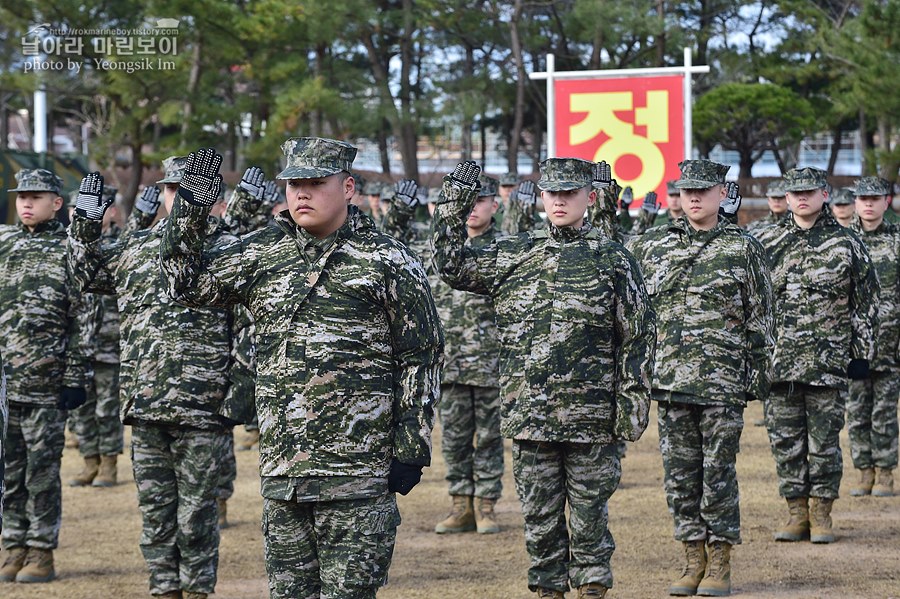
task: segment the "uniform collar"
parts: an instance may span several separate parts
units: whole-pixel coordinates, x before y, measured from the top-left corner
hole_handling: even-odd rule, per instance
[[[550,222],[548,225],[548,229],[551,238],[558,240],[573,240],[585,237],[593,230],[593,227],[586,219],[584,223],[580,228],[570,227],[558,227]]]
[[[52,218],[34,226],[33,230],[29,230],[27,226],[20,222],[20,227],[23,232],[28,235],[55,234],[65,231],[65,226],[60,221],[55,218]]]

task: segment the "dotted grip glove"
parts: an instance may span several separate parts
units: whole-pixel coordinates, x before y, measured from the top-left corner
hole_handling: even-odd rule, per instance
[[[82,179],[76,201],[76,206],[75,210],[78,215],[88,219],[98,221],[102,219],[105,212],[115,199],[112,196],[104,201],[103,194],[104,181],[99,172],[92,172]]]
[[[592,186],[593,187],[598,190],[607,188],[612,184],[611,167],[606,161],[602,161],[593,165]]]
[[[404,179],[399,181],[395,185],[395,193],[394,197],[406,206],[411,207],[415,206],[418,202],[416,195],[418,191],[418,185],[415,180],[409,179]]]
[[[725,183],[726,191],[726,196],[720,203],[720,215],[727,217],[734,217],[740,208],[742,197],[739,192],[739,185],[735,182],[730,181]]]
[[[156,214],[161,203],[160,197],[160,190],[155,186],[149,186],[144,188],[140,196],[135,201],[134,208],[145,214]]]
[[[185,171],[178,191],[179,195],[188,202],[198,206],[212,206],[217,201],[222,183],[222,178],[219,172],[222,162],[222,156],[211,148],[201,148],[189,154],[186,163]]]

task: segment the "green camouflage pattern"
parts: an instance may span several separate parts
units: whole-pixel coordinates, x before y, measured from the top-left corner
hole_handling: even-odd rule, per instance
[[[701,405],[662,401],[658,405],[659,443],[664,469],[664,484],[669,511],[674,521],[674,539],[682,542],[704,540],[708,543],[723,542],[733,545],[740,544],[740,499],[735,465],[743,426],[743,407],[738,405]]]
[[[442,279],[454,288],[491,296],[494,303],[500,342],[501,432],[505,437],[522,440],[588,443],[613,443],[616,439],[637,440],[648,422],[650,379],[656,340],[655,319],[637,263],[622,246],[614,243],[587,224],[580,229],[552,227],[511,237],[501,237],[478,247],[467,244],[466,219],[476,199],[475,192],[455,185],[445,176],[442,197],[434,214],[433,231],[434,261]],[[590,176],[591,162],[583,167]]]
[[[825,188],[827,185],[827,173],[820,169],[812,167],[806,167],[802,168],[793,168],[784,173],[783,178],[785,192],[791,192],[808,191]]]
[[[232,431],[228,430],[226,434],[224,443],[217,444],[217,448],[222,452],[215,459],[218,467],[219,479],[217,487],[215,492],[217,500],[226,501],[231,498],[234,492],[234,481],[236,480],[237,472],[236,456],[234,450],[234,437]]]
[[[218,461],[224,452],[223,446],[231,434],[230,430],[202,430],[184,427],[179,428],[140,422],[132,426],[132,441],[131,458],[142,518],[142,528],[139,545],[149,572],[149,589],[151,594],[158,595],[179,591],[210,594],[214,592],[217,576],[219,536],[216,493],[220,478],[220,466]]]
[[[685,160],[677,164],[681,170],[681,175],[679,179],[675,181],[674,186],[678,189],[706,189],[716,185],[725,183],[725,177],[730,167],[716,162],[700,159],[702,160]]]
[[[62,193],[62,189],[63,183],[61,179],[49,170],[39,168],[37,169],[23,169],[18,171],[15,175],[17,183],[16,187],[8,190],[10,192],[50,192],[58,196]]]
[[[3,498],[5,486],[4,479],[4,452],[5,440],[7,429],[9,406],[7,399],[5,369],[2,358],[2,354],[0,354],[0,532],[2,532],[3,517]]]
[[[186,168],[187,156],[171,156],[163,160],[162,164],[164,173],[163,179],[157,181],[156,184],[176,183],[180,183],[183,177]]]
[[[54,550],[58,545],[62,506],[60,472],[61,459],[64,445],[64,431],[66,412],[50,407],[10,402],[4,452],[4,478],[2,543],[4,550],[16,547],[30,547]]]
[[[515,186],[519,184],[521,180],[518,173],[508,172],[499,177],[499,185],[504,186]]]
[[[667,190],[667,195],[679,195],[680,191],[676,184],[677,180],[671,180],[666,182]]]
[[[120,360],[120,336],[119,332],[120,322],[116,297],[111,295],[95,295],[94,298],[98,307],[99,313],[97,318],[99,326],[95,335],[95,352],[93,357],[94,361],[109,364],[118,364]],[[123,234],[122,229],[113,222],[107,229],[103,230],[100,241],[101,245],[108,245],[116,242]]]
[[[80,407],[69,412],[69,427],[79,441],[78,450],[81,456],[114,455],[122,453],[124,445],[124,432],[120,417],[119,380],[119,364],[100,362],[95,362],[93,366],[94,375],[92,383],[88,390],[86,402]]]
[[[312,137],[289,138],[280,146],[287,159],[287,167],[277,175],[276,179],[297,179],[326,177],[342,171],[350,172],[353,161],[357,153],[357,149],[348,143],[331,139]]]
[[[654,391],[665,391],[686,396],[682,401],[707,405],[744,405],[748,399],[764,399],[768,395],[773,336],[772,286],[766,256],[762,247],[752,236],[721,218],[712,230],[696,232],[683,217],[667,227],[654,228],[626,244],[641,267],[646,288],[656,315],[656,356],[652,387]]]
[[[505,210],[501,214],[500,210],[494,215],[494,219],[500,223],[500,233],[504,235],[517,235],[518,233],[540,228],[544,224],[537,211],[537,204],[540,203],[539,192],[537,198],[535,205],[527,205],[517,199],[514,192],[512,197],[510,197]]]
[[[0,350],[6,363],[7,390],[10,403],[23,403],[56,408],[62,386],[88,388],[91,377],[90,362],[94,352],[92,336],[96,311],[89,299],[82,297],[67,273],[66,260],[67,237],[65,228],[59,221],[52,219],[34,227],[33,232],[23,225],[0,225]]]
[[[371,498],[311,503],[265,499],[263,503],[262,529],[265,540],[265,559],[271,599],[375,599],[377,590],[386,583],[396,537],[396,531],[401,520],[394,493]]]
[[[773,385],[769,398],[764,404],[764,416],[773,455],[775,459],[780,495],[788,499],[802,497],[837,498],[842,474],[842,457],[839,435],[844,423],[844,402],[841,391],[837,389],[796,383],[782,383]]]
[[[188,305],[225,307],[239,303],[247,307],[254,319],[257,336],[256,399],[260,430],[260,469],[262,477],[356,477],[366,487],[384,492],[391,456],[409,465],[429,465],[434,409],[438,397],[443,345],[443,334],[424,271],[418,261],[402,244],[375,229],[373,221],[350,205],[345,225],[322,241],[296,226],[284,210],[269,227],[226,243],[204,248],[206,209],[177,199],[164,233],[160,259],[169,294]]]
[[[591,185],[593,173],[593,162],[577,158],[549,158],[540,163],[540,171],[541,175],[537,185],[540,190],[549,191],[562,191],[579,189]]]
[[[497,499],[501,496],[504,465],[503,459],[504,451],[502,437],[500,433],[500,393],[497,387],[482,387],[464,384],[443,384],[441,390],[440,410],[441,428],[441,449],[447,470],[446,479],[449,484],[449,494]]]
[[[226,231],[232,235],[239,236],[265,227],[271,219],[268,206],[255,198],[248,192],[238,185],[234,189],[229,199],[222,219]]]
[[[882,178],[873,176],[868,176],[860,179],[855,182],[852,188],[852,194],[855,196],[879,196],[890,195],[892,191],[890,182]]]
[[[530,560],[527,585],[533,591],[540,587],[566,592],[570,583],[573,588],[596,581],[609,589],[614,585],[610,561],[615,549],[613,537],[609,530],[608,501],[617,488],[621,475],[621,464],[616,444],[542,442],[514,440],[512,448],[513,468],[516,490],[520,500],[525,524],[525,540]],[[568,530],[566,524],[566,506],[569,511]]]
[[[792,382],[846,390],[846,370],[851,359],[865,359],[871,362],[875,359],[875,329],[877,322],[879,287],[877,275],[868,251],[855,233],[840,226],[825,207],[812,227],[805,230],[796,224],[792,216],[761,232],[758,238],[768,253],[775,301],[775,346],[771,382]]]
[[[851,457],[855,468],[860,469],[874,468],[895,469],[898,464],[898,437],[900,430],[897,417],[900,392],[900,379],[896,372],[874,372],[868,380],[850,381],[847,403],[847,418]]]
[[[765,193],[766,197],[777,198],[782,198],[786,196],[785,187],[785,180],[780,178],[772,180],[768,184]]]
[[[478,197],[492,197],[497,196],[498,192],[499,184],[498,180],[485,174],[482,172],[479,176],[480,187],[478,191]]]
[[[852,189],[844,187],[834,191],[830,198],[830,205],[850,205],[855,203],[855,198]]]
[[[228,422],[222,408],[229,381],[231,342],[231,311],[221,309],[190,309],[172,300],[167,294],[159,272],[158,257],[166,220],[162,220],[151,228],[138,231],[101,246],[100,223],[86,219],[76,214],[71,227],[72,237],[69,246],[69,268],[79,289],[86,292],[116,295],[120,314],[121,354],[120,383],[122,423],[148,422],[203,429],[219,429]],[[224,234],[215,218],[202,223],[209,234],[208,245],[237,239]]]
[[[788,211],[781,215],[777,215],[770,210],[767,215],[746,225],[746,231],[753,236],[758,238],[760,233],[764,230],[768,228],[776,225],[784,219],[789,217],[790,212]]]

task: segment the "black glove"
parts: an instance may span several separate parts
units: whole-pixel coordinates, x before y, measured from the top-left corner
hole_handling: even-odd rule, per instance
[[[73,410],[83,405],[87,399],[87,394],[85,389],[80,387],[63,387],[57,404],[58,409],[63,410]]]
[[[391,464],[388,479],[388,488],[389,492],[394,492],[406,495],[420,482],[422,474],[423,466],[416,466],[403,463],[393,458]]]
[[[742,197],[739,192],[739,185],[735,182],[730,181],[725,183],[726,191],[726,198],[721,201],[720,204],[719,212],[722,216],[729,217],[734,217],[740,208]]]
[[[531,206],[535,204],[536,198],[536,191],[534,182],[530,180],[524,180],[519,185],[515,196],[517,201],[526,206]]]
[[[258,167],[252,166],[246,169],[239,183],[239,187],[248,193],[258,202],[263,199],[265,191],[265,176],[263,170]]]
[[[632,187],[628,186],[623,190],[621,197],[620,204],[622,210],[628,210],[634,199]]]
[[[76,201],[76,213],[81,216],[88,219],[97,221],[102,220],[104,214],[106,210],[114,201],[114,195],[104,201],[103,194],[104,179],[99,172],[92,172],[82,179]]]
[[[408,207],[414,207],[418,202],[416,195],[418,190],[418,184],[413,179],[405,179],[398,181],[395,185],[395,197],[401,202]]]
[[[160,190],[155,186],[146,186],[139,197],[135,201],[134,208],[145,214],[156,214],[161,203],[160,197]]]
[[[478,179],[481,169],[474,161],[464,161],[456,166],[453,172],[450,176],[452,182],[467,189],[475,189],[479,187]]]
[[[656,215],[661,207],[661,203],[657,203],[657,194],[653,191],[649,191],[646,195],[642,204],[641,209],[651,215]]]
[[[264,185],[263,202],[266,205],[273,206],[277,204],[279,199],[279,196],[277,184],[275,180],[266,180]]]
[[[847,377],[852,380],[864,380],[870,378],[869,362],[865,359],[851,359],[847,369]]]
[[[178,192],[186,201],[199,206],[211,206],[218,201],[222,178],[219,172],[223,157],[211,148],[202,148],[188,154],[184,173]]]
[[[595,163],[593,167],[592,186],[596,189],[603,189],[611,185],[612,182],[611,169],[610,165],[606,161],[602,161],[598,163]]]

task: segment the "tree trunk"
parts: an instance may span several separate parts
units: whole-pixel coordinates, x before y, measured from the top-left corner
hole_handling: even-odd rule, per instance
[[[192,51],[191,68],[187,87],[185,91],[185,100],[183,106],[183,110],[180,136],[182,148],[188,146],[188,137],[193,108],[193,99],[197,91],[201,74],[202,42],[202,37],[198,30],[198,37]]]
[[[391,173],[390,155],[387,140],[387,127],[383,126],[379,131],[377,137],[382,173],[389,174]]]
[[[665,0],[657,0],[657,7],[656,7],[659,24],[659,33],[657,37],[656,49],[657,53],[657,58],[656,62],[658,67],[665,67],[666,39],[665,14]]]
[[[419,180],[417,154],[417,134],[416,119],[414,113],[411,80],[411,74],[414,63],[413,48],[413,36],[415,29],[415,22],[413,12],[413,0],[402,0],[404,29],[400,42],[400,57],[401,61],[400,70],[400,131],[399,142],[405,178]]]
[[[473,155],[472,138],[473,119],[467,106],[463,106],[462,112],[461,135],[461,160],[471,160]],[[471,44],[465,42],[465,59],[463,65],[463,74],[464,80],[471,81],[474,76],[474,49]]]
[[[0,150],[6,150],[8,147],[8,135],[9,131],[8,128],[9,123],[8,116],[8,106],[7,101],[10,95],[4,93],[0,95]]]
[[[747,179],[751,178],[751,173],[754,162],[752,154],[752,151],[739,151],[739,179]]]
[[[131,212],[141,182],[143,170],[142,157],[142,144],[139,135],[129,145],[131,152],[131,163],[130,176],[125,187],[121,192],[124,211],[127,214]]]
[[[826,168],[828,175],[833,175],[840,150],[843,129],[840,125],[836,125],[832,132],[832,144],[827,169]]]
[[[523,53],[518,25],[523,7],[523,0],[515,0],[513,13],[509,23],[512,51],[516,68],[516,95],[515,99],[513,125],[510,132],[507,161],[509,172],[518,172],[518,160],[519,142],[523,128],[525,108],[525,95],[526,75],[524,65]]]
[[[868,152],[869,148],[867,132],[866,117],[864,109],[860,108],[859,113],[859,142],[861,157],[861,172],[864,176],[871,172],[869,168],[869,164]]]

